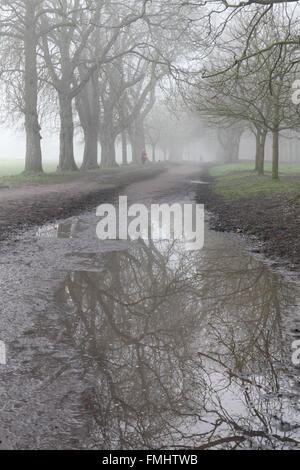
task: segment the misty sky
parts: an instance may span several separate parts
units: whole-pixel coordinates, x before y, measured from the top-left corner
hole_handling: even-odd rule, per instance
[[[25,133],[20,130],[16,129],[0,128],[0,140],[1,144],[0,151],[0,162],[4,160],[6,161],[12,159],[16,160],[20,160],[25,158]],[[59,146],[59,142],[56,133],[50,137],[48,132],[42,139],[42,145],[43,157],[44,161],[58,161]],[[77,159],[82,153],[82,146],[77,144],[75,147]]]

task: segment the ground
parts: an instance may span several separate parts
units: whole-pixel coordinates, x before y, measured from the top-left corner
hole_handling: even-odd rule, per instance
[[[68,177],[66,174],[60,175],[50,174],[42,176],[23,176],[3,177],[7,183],[0,188],[0,240],[9,237],[18,229],[27,227],[63,217],[67,217],[96,206],[106,200],[107,196],[111,199],[112,193],[124,185],[153,177],[164,170],[164,165],[154,164],[145,167],[137,166],[108,170],[74,173]]]
[[[253,163],[241,163],[233,165],[206,166],[201,173],[202,179],[211,183],[207,185],[198,185],[197,199],[204,204],[214,215],[211,219],[211,226],[215,229],[221,231],[232,231],[249,235],[255,236],[258,242],[256,250],[268,256],[274,258],[280,258],[287,263],[290,269],[298,269],[300,265],[300,165],[285,164],[281,165],[279,181],[272,181],[270,164],[266,166],[265,176],[258,176],[253,170]]]
[[[0,338],[7,352],[5,364],[1,364],[0,449],[178,449],[287,449],[299,444],[299,370],[291,362],[291,343],[299,338],[299,288],[248,253],[248,246],[239,236],[206,231],[204,250],[187,251],[182,243],[115,240],[99,240],[95,234],[99,220],[94,209],[67,219],[64,212],[57,223],[27,230],[16,238],[1,243],[0,298]],[[105,188],[113,187],[117,195],[127,195],[130,202],[143,202],[148,208],[151,203],[192,202],[197,187],[209,186],[199,184],[199,166],[171,165],[154,178],[142,180],[144,170],[135,170],[134,183],[116,187],[117,173],[87,184],[77,182],[80,194],[76,193],[76,183],[68,184],[69,192],[61,185],[51,194],[51,186],[38,187],[39,197],[35,198],[28,188],[18,188],[26,198],[19,201],[20,210],[38,215],[37,208],[45,205],[43,215],[50,215],[46,204],[55,211],[70,199],[70,209],[79,211],[87,191],[94,200],[94,206],[105,198],[113,202],[114,192]],[[131,172],[121,177],[124,184],[134,176]]]
[[[270,257],[280,258],[287,261],[289,268],[297,270],[300,266],[300,165],[281,164],[279,181],[271,181],[271,167],[267,163],[265,176],[258,176],[253,170],[253,162],[230,165],[204,165],[201,171],[200,177],[211,184],[197,185],[197,201],[204,203],[213,214],[210,220],[212,228],[221,231],[232,231],[257,237],[257,245],[256,250]],[[67,174],[48,173],[42,176],[22,175],[4,176],[0,176],[0,239],[7,237],[17,229],[78,213],[110,198],[112,193],[123,185],[153,177],[164,169],[163,165],[154,165],[144,168],[129,165],[127,168],[101,171],[79,172]],[[10,168],[12,174],[15,170]]]

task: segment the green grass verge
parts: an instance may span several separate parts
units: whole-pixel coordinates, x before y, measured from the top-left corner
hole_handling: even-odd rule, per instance
[[[283,194],[300,194],[300,165],[286,164],[280,164],[279,180],[272,180],[271,175],[271,164],[267,163],[265,166],[265,176],[258,176],[253,170],[253,163],[246,163],[239,163],[215,166],[210,171],[211,175],[216,177],[216,185],[215,189],[217,194],[221,196],[227,201],[241,199],[245,199],[278,193]]]

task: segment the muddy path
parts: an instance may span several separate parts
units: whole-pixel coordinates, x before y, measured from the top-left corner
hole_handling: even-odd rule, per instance
[[[79,179],[72,182],[56,184],[42,185],[29,185],[0,190],[0,240],[10,237],[19,231],[44,222],[70,216],[93,207],[111,197],[112,193],[134,182],[153,178],[165,170],[163,165],[156,164],[145,168],[140,168],[128,169],[105,174],[90,173]]]
[[[239,237],[213,231],[206,226],[204,249],[187,252],[180,241],[100,241],[96,236],[97,219],[94,208],[71,217],[46,224],[19,234],[16,239],[1,242],[0,287],[0,339],[6,345],[6,364],[0,364],[1,386],[0,435],[2,448],[27,449],[122,449],[241,448],[275,449],[298,448],[300,440],[299,431],[299,368],[292,363],[291,342],[300,338],[300,320],[299,313],[300,287],[293,280],[272,271],[267,264],[253,256],[244,242]],[[196,197],[195,179],[199,171],[197,167],[174,166],[150,180],[135,182],[110,195],[113,204],[119,195],[127,194],[130,201],[148,205],[154,202],[194,202]]]

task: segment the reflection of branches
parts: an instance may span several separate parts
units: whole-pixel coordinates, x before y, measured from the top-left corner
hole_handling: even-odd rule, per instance
[[[66,320],[69,333],[90,360],[95,379],[93,388],[85,394],[85,405],[93,420],[93,438],[96,448],[196,448],[284,447],[297,443],[296,438],[278,431],[278,417],[285,415],[279,395],[282,391],[282,379],[276,366],[283,356],[279,314],[288,294],[272,275],[251,259],[228,256],[217,258],[197,252],[187,253],[182,251],[180,244],[156,245],[150,241],[148,245],[140,242],[129,251],[101,254],[105,269],[100,272],[75,272],[68,276],[59,293],[59,298],[72,306],[73,314]]]

